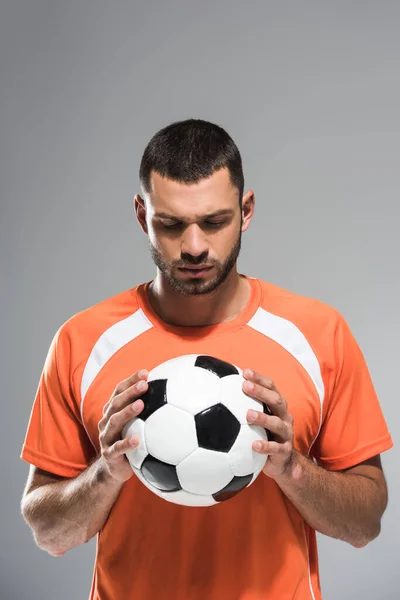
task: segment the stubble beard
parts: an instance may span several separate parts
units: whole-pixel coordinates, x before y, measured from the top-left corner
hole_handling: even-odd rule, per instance
[[[188,296],[191,295],[203,295],[212,293],[225,281],[236,263],[241,249],[241,239],[242,233],[240,229],[238,237],[228,256],[223,263],[215,259],[205,257],[201,261],[214,266],[216,273],[212,279],[207,281],[203,281],[195,279],[191,279],[184,281],[179,279],[174,276],[174,272],[178,267],[192,266],[196,264],[196,261],[181,260],[165,261],[158,249],[149,241],[149,248],[153,261],[161,273],[172,289],[182,295]]]

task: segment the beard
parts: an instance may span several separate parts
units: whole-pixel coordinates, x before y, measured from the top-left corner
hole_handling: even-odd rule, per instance
[[[161,273],[172,289],[182,295],[203,295],[212,293],[225,281],[236,263],[241,249],[241,240],[242,232],[240,231],[236,241],[226,259],[222,262],[216,259],[209,258],[207,253],[203,253],[202,256],[194,257],[188,254],[183,254],[180,260],[166,261],[158,249],[149,241],[149,247],[152,258]],[[216,275],[211,279],[206,281],[193,278],[194,279],[181,280],[174,275],[176,269],[188,267],[205,263],[214,267]]]

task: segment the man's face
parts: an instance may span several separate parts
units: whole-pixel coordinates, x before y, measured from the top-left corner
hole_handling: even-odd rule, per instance
[[[211,177],[190,185],[173,181],[162,177],[156,173],[152,174],[150,191],[145,200],[145,225],[147,230],[151,255],[158,269],[174,290],[184,295],[196,295],[212,293],[226,279],[236,262],[240,251],[241,239],[242,214],[239,204],[237,188],[231,184],[228,171],[224,169],[214,173]]]

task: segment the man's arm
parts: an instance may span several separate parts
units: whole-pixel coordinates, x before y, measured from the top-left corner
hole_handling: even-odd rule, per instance
[[[36,544],[42,549],[54,556],[60,556],[73,547],[86,543],[100,530],[118,496],[123,483],[112,478],[104,464],[104,459],[100,457],[75,478],[54,481],[53,477],[45,476],[39,471],[38,476],[33,475],[33,485],[31,490],[25,493],[21,503],[21,511],[24,518],[33,531]],[[34,484],[38,477],[47,482],[40,485]]]
[[[32,529],[38,546],[56,557],[76,546],[87,542],[102,528],[121,490],[123,483],[133,476],[133,471],[126,456],[127,452],[137,447],[139,440],[135,435],[121,440],[121,434],[125,425],[143,410],[144,404],[140,397],[148,388],[146,370],[142,370],[118,384],[110,399],[103,408],[103,416],[98,425],[99,429],[100,454],[92,464],[76,477],[57,481],[60,477],[43,472],[36,475],[36,481],[28,481],[21,503],[21,512],[26,521]]]
[[[387,504],[387,488],[381,465],[379,455],[344,472],[328,471],[293,449],[293,417],[288,413],[287,404],[270,379],[246,369],[243,374],[247,380],[242,386],[245,393],[268,405],[272,413],[271,415],[255,411],[249,411],[248,420],[269,430],[273,435],[273,441],[258,441],[252,445],[256,451],[269,455],[264,470],[265,474],[274,479],[308,524],[316,530],[329,536],[346,541],[356,547],[364,546],[379,534],[381,518]]]
[[[387,506],[387,489],[379,455],[344,472],[336,472],[328,471],[294,450],[292,458],[285,471],[274,479],[308,524],[321,533],[347,542],[356,547],[363,547],[379,535],[381,518]]]

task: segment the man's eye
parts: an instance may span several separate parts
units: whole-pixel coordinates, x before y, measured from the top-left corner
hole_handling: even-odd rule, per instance
[[[170,230],[173,229],[177,229],[181,227],[182,225],[182,223],[178,222],[170,224],[162,223],[163,227]]]
[[[205,221],[205,225],[211,227],[220,227],[226,222],[224,221]]]
[[[162,225],[164,229],[173,230],[177,230],[182,228],[184,224],[181,222],[167,223],[163,222]],[[210,221],[206,220],[208,221],[204,221],[204,226],[207,227],[214,228],[218,228],[222,226],[225,222],[224,220],[214,221]]]

